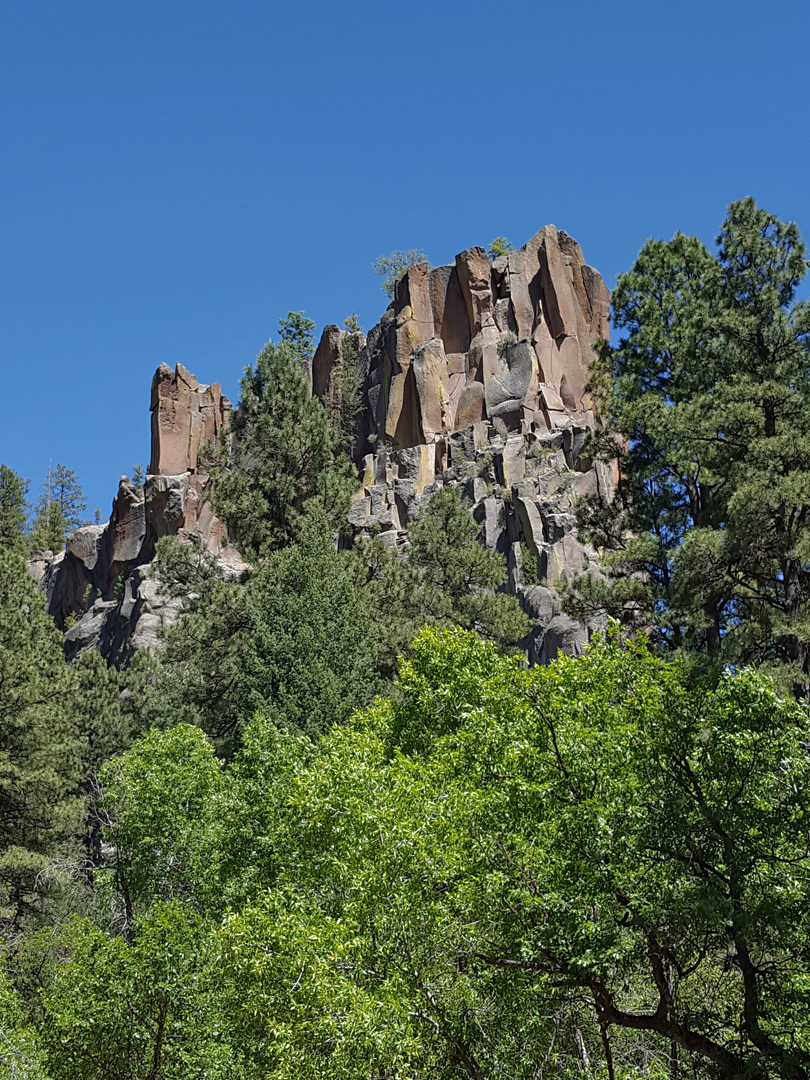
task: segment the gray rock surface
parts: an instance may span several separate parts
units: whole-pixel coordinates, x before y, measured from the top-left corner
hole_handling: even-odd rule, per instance
[[[609,295],[599,274],[585,263],[579,244],[553,226],[545,226],[520,250],[491,261],[478,246],[460,253],[451,266],[412,266],[397,286],[393,302],[368,336],[353,333],[363,386],[356,452],[359,485],[348,518],[356,536],[374,532],[399,552],[407,547],[407,531],[435,489],[456,485],[480,529],[481,543],[504,554],[508,568],[508,588],[536,624],[524,644],[531,662],[547,662],[559,650],[578,653],[592,630],[563,615],[554,586],[597,563],[597,555],[576,537],[576,503],[591,494],[613,497],[618,479],[615,471],[584,456],[587,434],[598,426],[585,387],[595,339],[608,336]],[[210,482],[201,448],[226,430],[232,410],[218,383],[206,387],[179,363],[174,370],[161,364],[152,382],[152,459],[142,492],[123,477],[107,524],[78,530],[59,554],[37,553],[29,565],[65,635],[68,656],[93,647],[114,663],[125,663],[137,648],[159,646],[160,630],[179,616],[183,600],[169,597],[149,569],[159,538],[173,535],[215,553],[222,575],[238,575],[246,569],[207,498]],[[326,403],[335,391],[333,376],[347,331],[329,324],[305,373],[313,392]]]

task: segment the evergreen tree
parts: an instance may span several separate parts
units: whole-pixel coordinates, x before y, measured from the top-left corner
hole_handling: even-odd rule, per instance
[[[48,550],[57,553],[62,550],[69,532],[67,523],[59,503],[53,500],[40,502],[38,511],[34,521],[30,539],[32,548],[36,550],[44,551]]]
[[[254,367],[248,367],[241,382],[242,397],[212,468],[214,506],[228,524],[240,550],[252,562],[293,541],[298,533],[306,504],[318,497],[335,529],[343,526],[354,483],[350,462],[335,458],[332,433],[322,404],[311,395],[301,370],[308,334],[291,316],[282,327],[282,339],[279,345],[268,344],[261,352]]]
[[[603,435],[596,450],[620,461],[620,498],[610,507],[595,499],[585,503],[580,524],[605,554],[605,580],[580,579],[569,594],[568,607],[577,615],[600,609],[654,629],[661,644],[698,650],[725,661],[787,664],[801,683],[810,675],[810,530],[810,309],[794,297],[806,270],[805,249],[795,224],[784,224],[746,199],[731,205],[713,257],[697,239],[677,234],[671,242],[649,241],[632,270],[620,278],[613,297],[615,326],[626,333],[615,350],[605,348],[595,376],[609,424],[625,441],[623,446]]]
[[[220,741],[225,753],[238,744],[243,725],[259,709],[280,724],[316,738],[334,724],[344,723],[353,710],[366,704],[381,687],[375,623],[351,553],[335,551],[332,526],[323,510],[315,508],[301,523],[299,540],[283,550],[271,553],[244,585],[211,578],[195,582],[198,597],[176,624],[165,633],[165,651],[157,660],[153,679],[142,691],[143,722],[163,726],[182,720],[200,724]]]
[[[377,537],[361,541],[357,548],[357,555],[370,597],[369,605],[374,614],[384,672],[393,674],[397,661],[417,631],[425,625],[461,627],[474,630],[505,648],[512,646],[530,630],[530,620],[521,610],[516,598],[497,591],[506,581],[506,562],[500,554],[484,547],[478,539],[479,528],[461,502],[457,489],[449,487],[437,490],[429,499],[419,519],[410,526],[408,534],[409,544],[404,560]]]
[[[354,315],[344,321],[347,332],[341,339],[338,358],[330,376],[328,397],[325,406],[328,419],[335,434],[336,453],[352,456],[355,448],[357,433],[357,420],[363,406],[362,395],[362,379],[360,371],[360,337],[362,330]]]
[[[33,547],[42,550],[60,551],[64,545],[66,537],[89,523],[83,516],[86,506],[86,499],[74,471],[57,462],[56,468],[49,468],[43,487],[32,532],[31,541]]]
[[[79,792],[82,763],[82,746],[70,705],[69,671],[64,660],[62,637],[44,609],[44,600],[20,557],[0,549],[0,811],[0,925],[17,925],[42,906],[36,880],[51,859],[63,852],[68,841],[80,832],[83,808]]]
[[[27,481],[19,477],[12,469],[5,465],[0,465],[0,550],[13,551],[23,555],[27,553],[29,545],[25,535]]]

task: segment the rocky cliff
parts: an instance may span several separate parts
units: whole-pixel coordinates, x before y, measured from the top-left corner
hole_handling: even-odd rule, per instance
[[[481,247],[463,251],[449,267],[412,266],[398,285],[393,302],[368,336],[353,335],[363,395],[355,448],[359,487],[349,515],[355,534],[375,530],[396,549],[407,545],[407,528],[436,487],[457,484],[481,529],[481,541],[506,555],[510,588],[536,623],[526,648],[532,661],[545,661],[560,648],[577,652],[587,639],[588,629],[561,615],[554,585],[595,562],[595,555],[577,539],[574,514],[575,500],[592,491],[611,496],[617,479],[609,469],[582,456],[586,433],[597,424],[585,389],[594,340],[608,335],[609,294],[599,274],[586,264],[578,244],[563,232],[547,225],[521,249],[491,261]],[[91,645],[119,664],[136,648],[155,643],[160,625],[176,617],[180,602],[167,600],[147,570],[159,537],[172,534],[203,545],[217,556],[223,574],[238,574],[246,567],[228,541],[227,530],[204,497],[210,479],[198,463],[199,447],[225,429],[232,409],[218,384],[203,386],[183,366],[160,365],[152,384],[152,457],[142,492],[123,477],[108,525],[83,528],[68,540],[65,552],[33,560],[32,569],[48,594],[50,609],[66,633],[69,655]],[[327,325],[307,373],[314,394],[328,400],[346,332]]]
[[[618,479],[610,468],[582,457],[586,434],[598,423],[585,390],[594,341],[609,336],[609,293],[599,273],[586,264],[577,241],[548,225],[519,250],[491,261],[480,247],[461,252],[451,266],[412,266],[399,284],[392,304],[358,349],[364,396],[355,451],[362,482],[349,516],[356,532],[378,529],[383,539],[397,548],[407,543],[407,528],[433,490],[447,484],[458,485],[481,530],[481,541],[507,557],[510,587],[537,625],[526,648],[532,661],[543,662],[561,648],[578,652],[590,631],[561,614],[554,585],[596,563],[596,556],[576,536],[574,508],[577,499],[595,491],[611,498]],[[345,332],[332,325],[325,329],[312,362],[312,391],[326,400]]]

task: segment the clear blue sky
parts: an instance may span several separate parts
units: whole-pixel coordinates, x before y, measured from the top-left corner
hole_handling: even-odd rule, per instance
[[[376,256],[398,248],[423,247],[433,264],[450,261],[458,250],[505,235],[518,247],[549,221],[571,233],[611,286],[649,236],[670,237],[677,228],[712,242],[730,200],[749,194],[782,218],[797,220],[810,240],[808,101],[810,6],[799,0],[578,1],[354,0],[138,0],[0,0],[0,369],[3,400],[0,460],[31,479],[34,496],[50,460],[76,469],[88,495],[89,513],[99,504],[106,518],[121,473],[149,458],[149,388],[156,365],[180,362],[236,399],[239,376],[288,310],[303,309],[321,327],[355,312],[369,329],[386,304],[370,265]]]

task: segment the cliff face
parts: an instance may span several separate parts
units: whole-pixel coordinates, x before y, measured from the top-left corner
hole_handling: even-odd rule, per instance
[[[547,225],[521,249],[491,261],[480,247],[459,253],[454,264],[430,269],[425,265],[412,266],[398,286],[393,304],[370,333],[361,355],[364,397],[359,436],[360,456],[371,444],[395,451],[420,445],[435,445],[437,457],[448,435],[486,420],[499,435],[564,430],[572,421],[591,426],[595,422],[584,391],[594,340],[609,334],[609,294],[599,274],[585,263],[579,245],[565,233]],[[343,334],[335,327],[326,327],[312,364],[312,391],[325,398]]]
[[[412,266],[398,285],[393,302],[369,335],[354,334],[362,385],[362,404],[355,447],[359,486],[349,517],[357,534],[375,530],[397,549],[407,544],[407,528],[437,486],[457,485],[481,528],[481,541],[507,556],[510,588],[536,623],[527,648],[532,661],[545,661],[560,648],[577,652],[587,639],[588,630],[561,615],[554,585],[594,563],[596,556],[577,540],[573,510],[577,499],[590,492],[614,493],[616,478],[610,470],[582,458],[585,434],[596,424],[585,389],[594,340],[608,336],[609,294],[599,274],[585,263],[579,245],[564,233],[548,225],[521,249],[491,261],[480,247],[461,252],[451,266]],[[79,529],[62,554],[33,561],[32,569],[47,592],[51,612],[66,630],[69,655],[91,646],[120,663],[136,648],[155,643],[160,624],[177,616],[178,603],[167,601],[146,571],[160,536],[173,535],[200,543],[218,556],[223,574],[240,574],[245,565],[229,544],[226,529],[204,497],[210,480],[197,461],[200,447],[227,427],[232,407],[218,385],[204,386],[182,366],[160,365],[152,384],[152,456],[143,492],[123,477],[108,525]],[[314,393],[325,400],[336,390],[331,383],[346,332],[327,326],[307,374]]]
[[[198,467],[198,449],[226,427],[233,408],[218,384],[203,385],[179,363],[174,371],[163,363],[153,377],[151,400],[152,424],[151,460],[142,490],[122,476],[108,524],[81,528],[68,539],[64,553],[45,553],[32,559],[29,567],[47,594],[50,613],[66,631],[66,651],[71,658],[87,647],[97,648],[107,659],[122,664],[137,648],[157,645],[160,626],[177,618],[182,604],[165,596],[148,571],[158,539],[169,534],[199,544],[216,555],[223,575],[238,575],[247,566],[227,540],[227,529],[203,497],[209,485],[208,473]]]
[[[554,585],[596,564],[596,557],[576,537],[574,509],[577,498],[597,491],[612,498],[618,478],[611,469],[582,457],[586,434],[597,425],[585,388],[595,340],[609,336],[609,293],[599,273],[585,263],[580,246],[565,233],[547,225],[521,249],[491,261],[480,247],[459,253],[453,265],[429,269],[426,265],[413,266],[399,284],[392,304],[359,351],[364,396],[356,450],[362,485],[352,505],[350,520],[357,533],[374,529],[395,548],[407,543],[407,528],[435,487],[457,484],[481,529],[482,542],[507,556],[510,588],[536,623],[527,648],[531,661],[544,662],[561,647],[576,653],[586,642],[589,630],[562,615]],[[325,329],[312,364],[312,391],[326,400],[344,333],[332,325]]]

